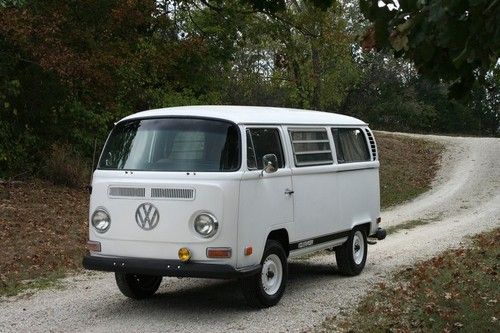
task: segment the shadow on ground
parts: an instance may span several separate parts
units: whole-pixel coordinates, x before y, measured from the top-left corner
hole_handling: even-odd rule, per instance
[[[184,278],[180,279],[170,278],[164,281],[158,292],[153,298],[146,300],[131,300],[121,296],[118,302],[108,303],[108,310],[100,307],[100,311],[111,315],[122,311],[124,307],[130,308],[129,315],[140,314],[146,312],[150,314],[164,315],[173,313],[190,315],[201,310],[207,310],[214,316],[219,309],[224,316],[228,316],[228,311],[236,313],[248,313],[249,309],[240,290],[240,283],[236,280],[213,280]],[[287,295],[292,295],[298,287],[303,292],[309,288],[316,288],[319,283],[343,278],[338,272],[333,257],[331,264],[322,264],[305,261],[295,261],[289,263],[289,276],[285,296],[282,301],[286,301]]]

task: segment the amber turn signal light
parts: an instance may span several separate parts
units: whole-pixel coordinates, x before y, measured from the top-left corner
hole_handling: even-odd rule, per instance
[[[232,253],[232,252],[231,248],[227,247],[215,248],[217,247],[210,247],[206,249],[206,254],[208,258],[230,258]]]
[[[191,257],[191,253],[189,249],[184,247],[179,249],[178,254],[179,259],[183,262],[187,262]]]

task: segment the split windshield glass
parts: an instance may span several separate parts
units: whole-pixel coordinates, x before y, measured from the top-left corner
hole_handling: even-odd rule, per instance
[[[112,131],[103,151],[99,164],[99,169],[114,170],[184,171],[201,172],[223,172],[236,171],[239,167],[240,157],[239,148],[240,144],[238,127],[231,123],[218,120],[182,118],[156,118],[119,122]]]

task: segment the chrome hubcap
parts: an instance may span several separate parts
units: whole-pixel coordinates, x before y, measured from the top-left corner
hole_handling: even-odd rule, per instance
[[[261,276],[261,280],[263,288],[266,294],[273,295],[279,290],[282,280],[283,273],[283,269],[281,261],[277,255],[271,253],[265,260],[262,267]]]
[[[354,262],[358,265],[362,263],[364,255],[365,250],[365,246],[362,232],[358,230],[359,231],[356,231],[353,237],[353,256]]]

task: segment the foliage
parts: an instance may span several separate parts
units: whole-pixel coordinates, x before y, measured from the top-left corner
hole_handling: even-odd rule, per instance
[[[250,0],[90,0],[74,1],[52,0],[6,1],[0,1],[0,177],[15,177],[21,175],[48,175],[42,170],[54,144],[64,142],[81,157],[82,163],[90,165],[95,143],[101,147],[113,122],[129,114],[146,109],[189,104],[235,104],[298,107],[345,113],[360,117],[378,128],[427,132],[431,131],[498,134],[500,129],[498,82],[498,71],[486,76],[484,83],[475,85],[471,102],[465,103],[447,100],[448,85],[429,81],[421,77],[410,62],[395,59],[389,54],[362,53],[356,42],[357,34],[365,29],[366,24],[355,1],[308,0],[288,1]]]
[[[419,75],[413,65],[402,59],[396,59],[387,54],[370,52],[363,55],[358,59],[361,73],[359,81],[350,87],[339,111],[361,118],[370,123],[375,128],[396,131],[456,133],[465,133],[481,135],[500,135],[500,116],[498,112],[500,99],[498,93],[498,76],[487,76],[488,85],[477,85],[473,91],[473,98],[468,104],[447,98],[447,85],[440,83],[435,83]]]
[[[90,178],[90,170],[91,165],[84,162],[80,156],[67,145],[53,144],[48,158],[46,159],[45,164],[42,169],[42,174],[44,178],[58,185],[63,185],[73,187],[78,187],[83,188]]]
[[[459,97],[470,92],[476,80],[480,80],[498,63],[500,48],[500,2],[488,0],[435,0],[431,1],[411,0],[399,0],[397,4],[392,0],[360,0],[362,11],[374,25],[365,38],[365,48],[391,48],[397,56],[402,56],[414,62],[418,70],[427,77],[436,80],[441,79],[451,83],[451,92],[454,97]]]

